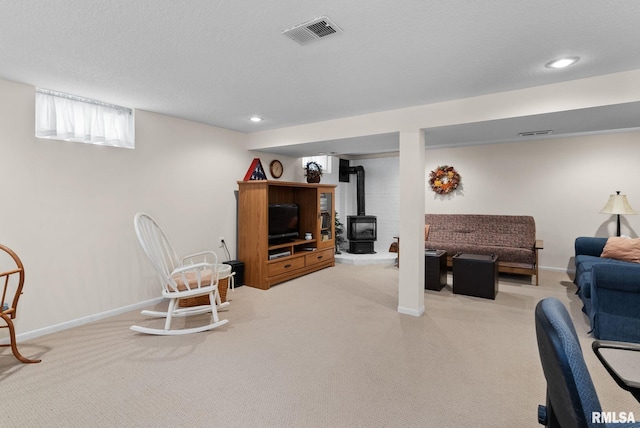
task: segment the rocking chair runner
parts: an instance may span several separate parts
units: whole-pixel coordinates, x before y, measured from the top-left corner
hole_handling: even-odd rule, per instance
[[[132,330],[143,333],[161,335],[174,335],[194,333],[210,330],[226,324],[228,320],[220,320],[218,315],[217,308],[223,308],[229,305],[229,301],[222,303],[218,289],[218,280],[222,277],[231,276],[231,265],[217,264],[217,256],[212,250],[186,256],[181,259],[176,254],[167,237],[155,220],[146,213],[137,213],[134,219],[134,224],[138,241],[154,267],[160,279],[163,289],[162,296],[169,299],[169,306],[167,312],[145,310],[141,311],[143,315],[166,318],[164,329],[150,328],[135,325],[130,327]],[[212,322],[206,325],[192,328],[171,329],[171,322],[173,317],[185,317],[209,312],[212,316]],[[181,308],[178,304],[180,299],[190,298],[208,295],[209,304]]]
[[[16,268],[0,273],[0,279],[4,277],[4,286],[2,294],[2,300],[0,300],[0,316],[6,324],[6,326],[0,326],[0,328],[8,328],[10,336],[10,345],[13,353],[16,358],[23,363],[39,363],[41,359],[30,359],[26,358],[20,354],[17,348],[14,325],[12,320],[16,317],[19,298],[22,293],[22,289],[24,284],[24,267],[19,257],[10,249],[0,243],[0,250],[4,251],[12,258],[16,265]],[[14,288],[10,281],[11,276],[18,277],[17,284],[15,287],[15,293],[11,302],[7,301],[7,297],[11,298],[10,291]],[[7,345],[0,345],[1,346],[9,346]]]

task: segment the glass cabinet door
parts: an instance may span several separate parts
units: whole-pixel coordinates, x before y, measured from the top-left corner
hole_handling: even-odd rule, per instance
[[[334,231],[334,218],[333,191],[320,189],[319,192],[319,223],[320,229],[318,245],[319,248],[333,247]]]

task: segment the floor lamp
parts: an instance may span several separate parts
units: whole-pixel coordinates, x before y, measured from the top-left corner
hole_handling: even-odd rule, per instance
[[[620,215],[623,214],[630,215],[637,214],[630,206],[627,200],[627,195],[621,195],[620,191],[616,191],[615,195],[610,195],[609,199],[604,208],[599,212],[607,214],[617,214],[617,229],[616,236],[621,236],[620,223]]]

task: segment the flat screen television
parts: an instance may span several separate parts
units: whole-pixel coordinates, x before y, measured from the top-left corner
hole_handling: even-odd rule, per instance
[[[286,241],[287,239],[298,238],[299,236],[299,208],[297,204],[269,204],[268,215],[268,238],[270,242]]]

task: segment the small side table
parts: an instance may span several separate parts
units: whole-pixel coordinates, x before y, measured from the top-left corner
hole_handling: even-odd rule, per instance
[[[443,250],[425,250],[425,289],[440,291],[447,283],[447,253]]]
[[[498,292],[498,273],[497,256],[470,254],[463,254],[453,255],[453,293],[485,298],[491,299],[495,299]]]

